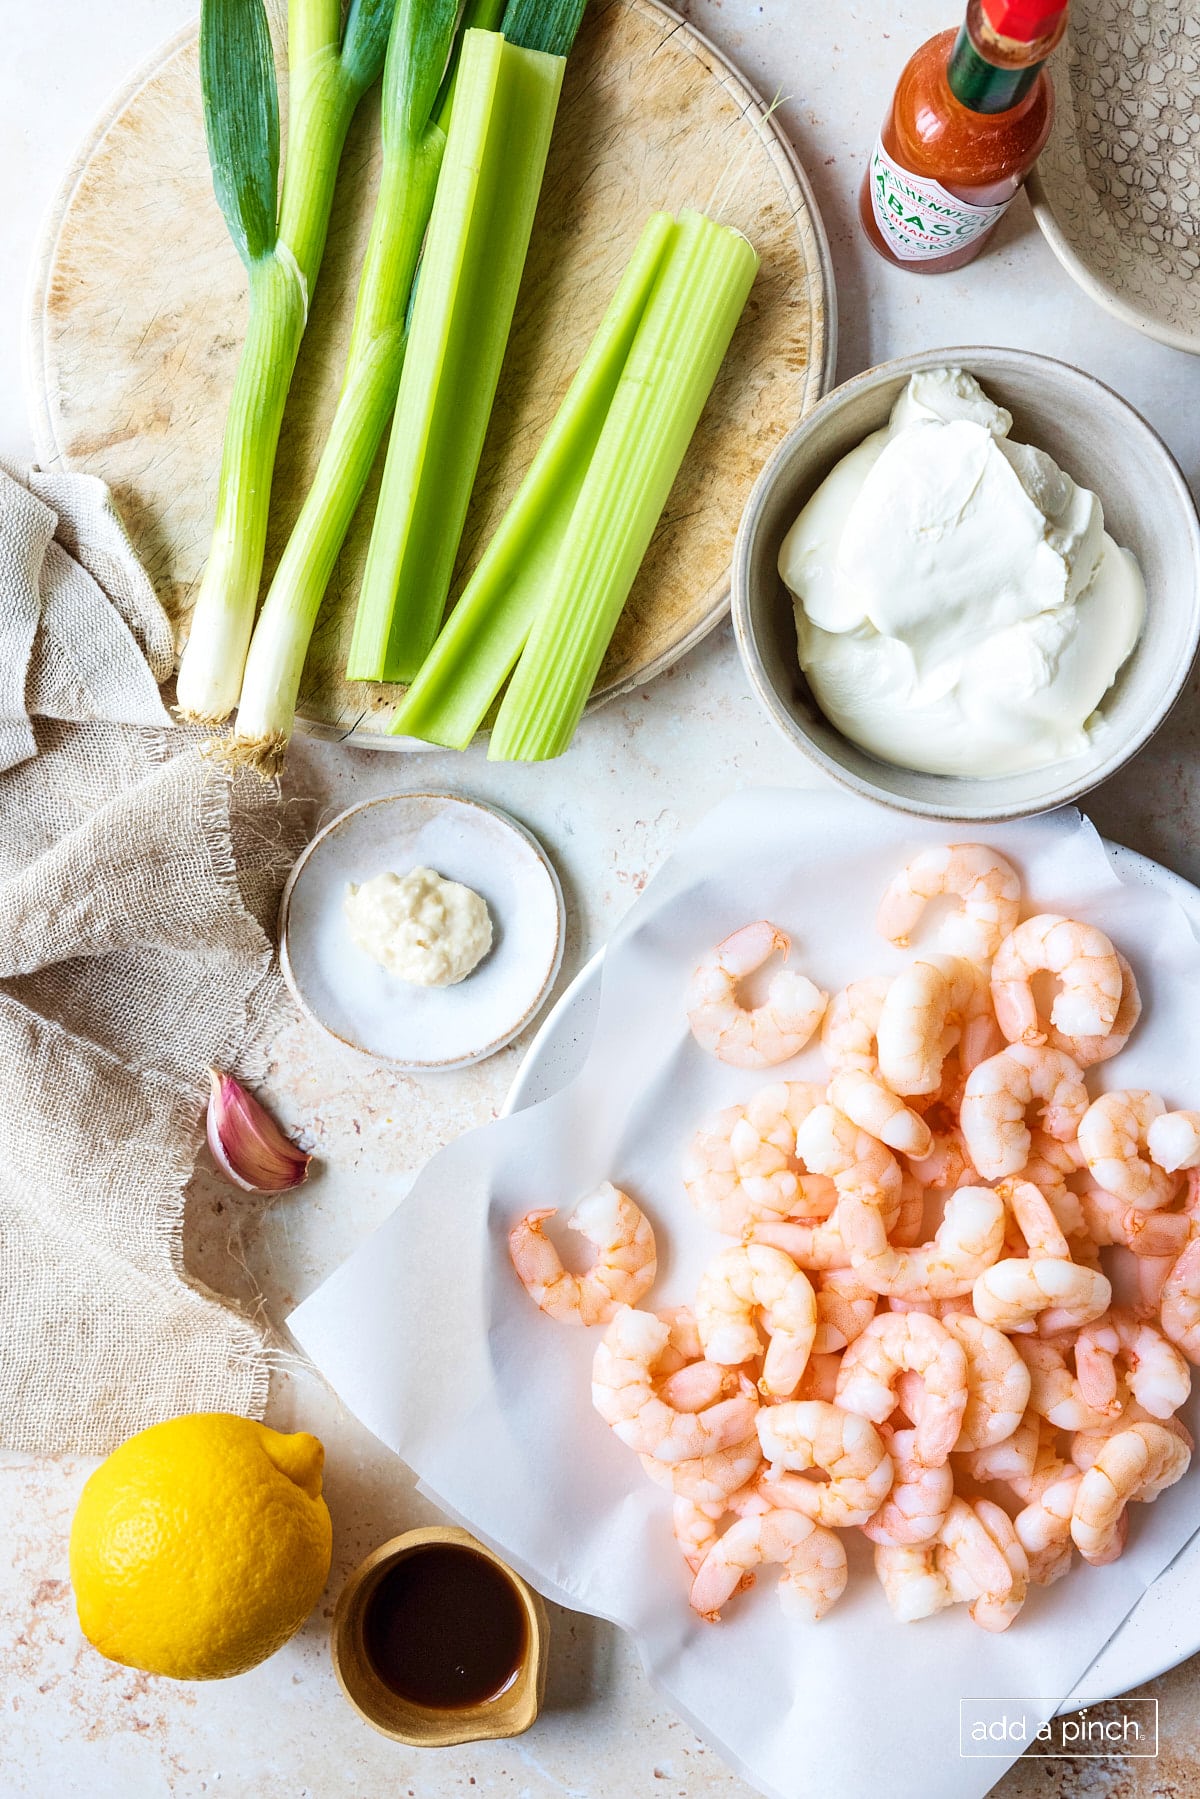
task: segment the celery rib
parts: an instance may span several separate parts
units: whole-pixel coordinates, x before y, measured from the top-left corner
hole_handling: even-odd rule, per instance
[[[350,679],[411,680],[437,635],[506,346],[537,203],[565,66],[563,58],[514,45],[495,35],[471,30],[465,36],[446,153],[412,312],[410,336],[356,619],[347,672]]]
[[[498,760],[541,760],[559,755],[567,748],[744,306],[757,269],[757,256],[744,237],[695,213],[685,212],[637,333],[556,560],[545,605],[539,611],[497,715],[488,756]]]
[[[516,662],[543,599],[581,487],[655,281],[677,229],[672,214],[652,215],[559,409],[518,490],[396,714],[391,730],[459,749],[467,748]]]

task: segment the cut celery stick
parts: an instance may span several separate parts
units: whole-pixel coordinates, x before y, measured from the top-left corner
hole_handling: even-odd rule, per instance
[[[653,285],[678,229],[672,214],[660,212],[649,219],[614,296],[521,485],[394,718],[392,730],[458,749],[469,745],[518,658],[547,591],[550,576]]]
[[[535,761],[558,756],[567,748],[746,301],[758,266],[756,254],[744,237],[691,211],[680,216],[677,238],[656,282],[585,478],[550,580],[546,604],[539,610],[496,719],[489,746],[490,759]]]
[[[411,316],[409,342],[346,672],[351,679],[412,680],[425,658],[440,624],[504,354],[529,241],[565,65],[564,58],[516,46],[491,33],[471,31],[465,35],[448,140]]]

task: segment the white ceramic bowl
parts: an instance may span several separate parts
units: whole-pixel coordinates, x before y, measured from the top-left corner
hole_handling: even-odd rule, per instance
[[[1013,348],[953,347],[901,358],[868,371],[837,388],[784,440],[763,470],[746,507],[734,552],[731,607],[738,646],[756,698],[789,741],[830,778],[860,795],[918,814],[964,822],[1029,816],[1074,801],[1124,766],[1162,724],[1186,682],[1200,639],[1200,522],[1184,476],[1162,440],[1130,405],[1093,377],[1067,364]],[[1013,437],[1044,449],[1101,499],[1109,532],[1137,556],[1147,584],[1147,618],[1139,643],[1102,705],[1103,724],[1088,754],[1036,771],[982,781],[921,773],[889,765],[848,741],[821,713],[798,666],[792,600],[777,571],[782,540],[804,503],[836,462],[869,433],[885,424],[897,396],[914,371],[943,366],[963,367],[1014,416]]]
[[[411,1072],[437,1072],[468,1066],[503,1048],[532,1020],[549,993],[561,963],[564,938],[564,903],[556,871],[532,835],[508,815],[478,801],[442,794],[403,794],[364,802],[333,819],[307,846],[290,874],[281,903],[279,941],[282,973],[300,1008],[322,1029],[351,1049]],[[474,971],[458,984],[437,988],[418,987],[389,974],[352,941],[342,909],[347,887],[388,871],[403,874],[422,864],[477,891],[487,903],[493,927],[493,946]]]

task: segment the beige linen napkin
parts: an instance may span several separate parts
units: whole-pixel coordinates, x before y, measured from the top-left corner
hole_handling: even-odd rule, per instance
[[[209,1064],[245,1068],[280,993],[268,932],[292,847],[283,838],[277,794],[254,777],[233,778],[201,755],[198,734],[172,726],[157,687],[172,671],[172,632],[101,481],[83,476],[0,472],[0,1445],[11,1450],[104,1453],[139,1427],[184,1411],[219,1408],[261,1416],[268,1382],[263,1342],[257,1326],[185,1277],[181,1249],[183,1194],[198,1145]]]

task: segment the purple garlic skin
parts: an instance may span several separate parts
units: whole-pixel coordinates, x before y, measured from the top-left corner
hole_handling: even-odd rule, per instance
[[[244,1191],[273,1194],[287,1191],[301,1184],[307,1177],[311,1157],[286,1137],[274,1119],[243,1085],[229,1074],[209,1069],[211,1088],[207,1114],[207,1139],[213,1158],[223,1175]]]

